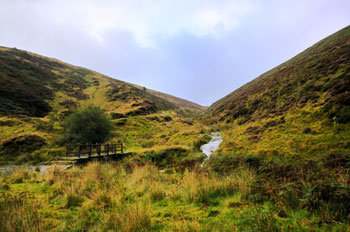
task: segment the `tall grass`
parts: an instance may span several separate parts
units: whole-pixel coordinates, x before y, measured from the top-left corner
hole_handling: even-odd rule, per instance
[[[4,195],[0,195],[0,231],[18,232],[37,231],[46,231],[44,219],[39,214],[40,205],[37,203],[28,199],[28,196],[24,195],[15,195],[8,194]]]
[[[319,169],[292,168],[281,161],[271,162],[259,160],[259,165],[264,165],[263,169],[241,164],[236,168],[222,174],[210,169],[198,168],[182,171],[168,170],[162,173],[154,164],[134,164],[90,163],[83,167],[74,167],[69,170],[60,170],[54,167],[45,175],[37,175],[32,172],[19,171],[0,179],[0,231],[42,231],[46,230],[67,231],[234,231],[241,230],[274,231],[295,229],[302,230],[335,228],[342,230],[349,225],[346,218],[349,212],[348,176],[346,169],[331,172],[324,169],[319,175],[314,171]]]

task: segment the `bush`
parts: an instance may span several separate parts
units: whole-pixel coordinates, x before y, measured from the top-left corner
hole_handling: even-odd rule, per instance
[[[302,133],[307,134],[311,133],[311,128],[310,127],[306,127],[302,129]]]
[[[88,143],[92,144],[105,142],[110,136],[111,134],[112,125],[111,121],[104,112],[103,110],[98,107],[94,106],[89,106],[70,115],[67,119],[67,130],[66,139],[71,142],[77,142],[85,144]]]
[[[331,115],[331,116],[336,122],[344,124],[350,122],[350,108],[349,106],[345,106],[343,107],[338,107],[336,111],[332,114]]]

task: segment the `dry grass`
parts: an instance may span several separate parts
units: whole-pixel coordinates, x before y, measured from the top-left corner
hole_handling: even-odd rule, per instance
[[[53,168],[44,176],[20,170],[0,179],[0,209],[0,218],[3,231],[28,231],[32,230],[41,231],[45,230],[60,231],[203,231],[280,230],[285,231],[289,229],[304,230],[316,229],[325,230],[330,228],[342,230],[348,225],[337,216],[348,211],[340,204],[338,198],[344,199],[348,196],[344,190],[347,173],[334,173],[334,178],[339,181],[339,188],[334,189],[335,193],[326,205],[317,199],[321,197],[325,200],[325,189],[335,187],[325,182],[307,182],[305,177],[300,183],[286,178],[279,180],[272,176],[257,175],[256,170],[240,166],[230,173],[219,174],[209,169],[197,168],[180,172],[171,169],[161,172],[154,164],[144,164],[140,166],[135,164],[112,164],[90,163],[84,167],[75,167],[65,171]],[[312,175],[299,170],[292,170],[292,175]],[[280,167],[266,165],[271,174]],[[20,184],[16,179],[22,179]],[[24,192],[26,198],[21,197]],[[309,207],[314,207],[314,211]]]

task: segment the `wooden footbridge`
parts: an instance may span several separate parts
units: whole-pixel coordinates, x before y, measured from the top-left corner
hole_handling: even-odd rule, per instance
[[[118,160],[130,154],[124,152],[125,148],[122,143],[117,143],[115,144],[74,144],[66,145],[66,156],[64,159],[68,161],[80,164],[95,160]]]

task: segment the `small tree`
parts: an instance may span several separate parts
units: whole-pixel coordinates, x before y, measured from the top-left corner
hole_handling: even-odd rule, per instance
[[[93,143],[91,144],[99,143],[103,143],[110,137],[112,128],[112,123],[103,110],[98,107],[94,106],[89,106],[76,112],[70,115],[67,119],[67,132],[66,137],[69,141],[83,143]]]

